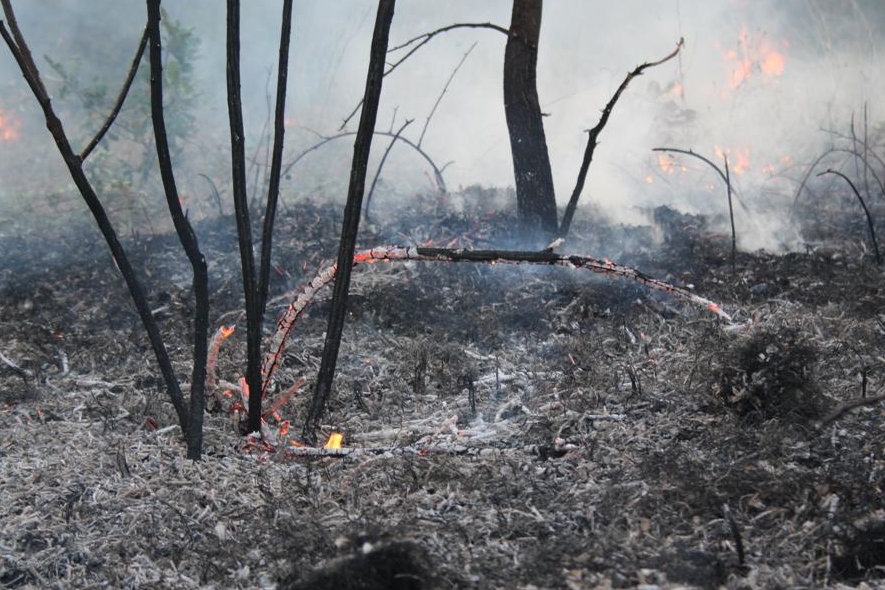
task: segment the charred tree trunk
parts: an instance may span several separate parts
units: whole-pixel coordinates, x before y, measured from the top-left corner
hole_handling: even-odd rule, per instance
[[[505,51],[503,82],[505,113],[510,138],[516,185],[518,214],[522,236],[538,244],[554,237],[557,230],[557,214],[552,175],[536,84],[536,69],[543,0],[513,0],[511,25]]]

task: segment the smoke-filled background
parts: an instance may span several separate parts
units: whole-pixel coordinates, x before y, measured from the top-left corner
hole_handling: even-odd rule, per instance
[[[589,129],[629,70],[671,53],[680,37],[686,40],[681,56],[634,80],[615,108],[593,162],[582,202],[598,205],[616,221],[642,222],[649,207],[665,204],[689,212],[721,214],[727,211],[724,187],[715,173],[697,160],[652,153],[653,147],[689,148],[721,164],[726,154],[745,210],[737,208],[740,244],[745,249],[798,247],[795,231],[788,226],[789,208],[805,168],[841,135],[866,134],[871,144],[885,142],[883,103],[885,72],[881,53],[885,16],[880,1],[776,0],[623,0],[619,2],[548,0],[544,8],[537,79],[559,202],[564,206],[575,182]],[[450,75],[469,51],[428,124],[421,148],[442,167],[449,190],[476,184],[504,188],[514,184],[500,88],[505,35],[488,29],[459,29],[435,37],[385,80],[378,128],[391,131],[414,119],[403,135],[416,142]],[[14,3],[21,26],[75,146],[84,146],[117,94],[143,30],[146,6],[136,0],[42,0]],[[184,63],[167,63],[168,115],[183,199],[194,217],[231,210],[225,77],[225,7],[219,0],[166,1],[168,46],[178,43]],[[372,0],[296,2],[288,89],[286,162],[291,161],[323,136],[333,135],[361,98],[375,13]],[[5,45],[0,51],[0,218],[36,226],[85,211],[46,130],[38,109]],[[123,228],[161,226],[163,198],[150,146],[146,77],[139,77],[117,127],[88,162],[102,196]],[[260,190],[275,83],[281,3],[258,0],[244,3],[242,11],[242,77],[253,192]],[[400,0],[394,19],[390,46],[453,23],[491,22],[507,28],[510,17],[509,0],[428,2]],[[329,143],[288,169],[283,186],[284,204],[303,198],[342,200],[347,185],[352,136]],[[399,146],[385,170],[378,200],[390,204],[413,193],[433,191],[431,168],[416,152]],[[375,142],[375,161],[389,140]]]

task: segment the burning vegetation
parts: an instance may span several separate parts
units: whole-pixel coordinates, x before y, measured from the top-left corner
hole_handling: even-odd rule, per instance
[[[283,2],[275,102],[259,152],[248,156],[241,90],[239,1],[229,1],[226,27],[230,183],[202,175],[212,192],[199,215],[190,212],[201,199],[178,187],[184,138],[193,134],[195,33],[148,0],[146,23],[118,97],[86,87],[62,62],[48,62],[61,84],[103,114],[82,147],[76,147],[7,0],[0,32],[43,113],[51,136],[111,252],[108,265],[95,265],[96,243],[59,214],[38,231],[0,223],[1,322],[9,331],[0,347],[0,425],[4,432],[4,529],[0,539],[0,584],[9,587],[337,588],[342,589],[685,587],[698,588],[805,587],[879,583],[884,566],[885,439],[881,428],[885,291],[876,231],[885,215],[883,128],[865,111],[794,179],[789,225],[803,249],[784,255],[738,249],[740,233],[773,211],[744,181],[787,174],[795,158],[775,157],[727,137],[708,137],[706,155],[676,143],[655,149],[649,171],[636,164],[637,184],[650,191],[658,183],[706,194],[724,185],[715,215],[655,203],[635,226],[614,223],[593,206],[574,216],[599,139],[631,81],[661,66],[676,67],[675,80],[659,95],[690,128],[682,38],[663,58],[638,65],[621,80],[588,135],[576,185],[559,219],[535,82],[541,1],[513,0],[511,25],[457,22],[388,48],[394,0],[379,1],[363,100],[338,131],[286,162],[284,135],[298,128],[285,106],[293,1]],[[416,140],[406,135],[411,119],[382,133],[376,124],[383,80],[434,37],[462,29],[481,29],[506,44],[504,86],[516,184],[515,192],[475,187],[453,191],[422,143],[432,117],[470,51],[459,61]],[[733,44],[722,43],[720,99],[727,101],[784,83],[796,61],[792,43],[744,26]],[[353,136],[355,144],[343,219],[339,204],[284,198],[283,182],[303,158],[334,139]],[[155,231],[149,209],[130,236],[119,233],[107,194],[157,171],[173,232]],[[430,188],[398,202],[370,201],[391,148],[400,142],[423,159]],[[104,145],[125,153],[115,129],[124,129],[138,152],[121,178],[109,173]],[[21,142],[21,119],[0,109],[0,144]],[[373,134],[390,141],[366,190]],[[358,131],[344,129],[360,111]]]

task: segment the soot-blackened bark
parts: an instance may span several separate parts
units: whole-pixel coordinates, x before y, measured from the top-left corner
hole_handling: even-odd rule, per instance
[[[337,271],[334,286],[323,354],[309,413],[304,425],[302,436],[307,442],[316,443],[316,431],[331,391],[343,329],[352,266],[362,207],[370,148],[374,131],[384,74],[384,66],[387,53],[389,32],[395,8],[395,0],[379,0],[370,52],[369,69],[367,75],[360,121],[355,141],[348,193],[343,222],[337,262]]]
[[[513,0],[512,19],[505,53],[503,78],[505,114],[510,138],[515,177],[518,215],[523,236],[531,241],[540,243],[553,237],[557,230],[557,215],[552,173],[547,147],[536,83],[536,69],[543,0]]]

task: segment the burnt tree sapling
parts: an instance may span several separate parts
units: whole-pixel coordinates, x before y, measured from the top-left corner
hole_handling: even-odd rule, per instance
[[[306,441],[316,442],[316,429],[331,391],[343,329],[348,291],[363,200],[369,156],[382,85],[389,33],[395,6],[395,0],[379,0],[372,42],[362,110],[356,138],[337,261],[337,269],[323,353],[316,386],[302,435]]]

